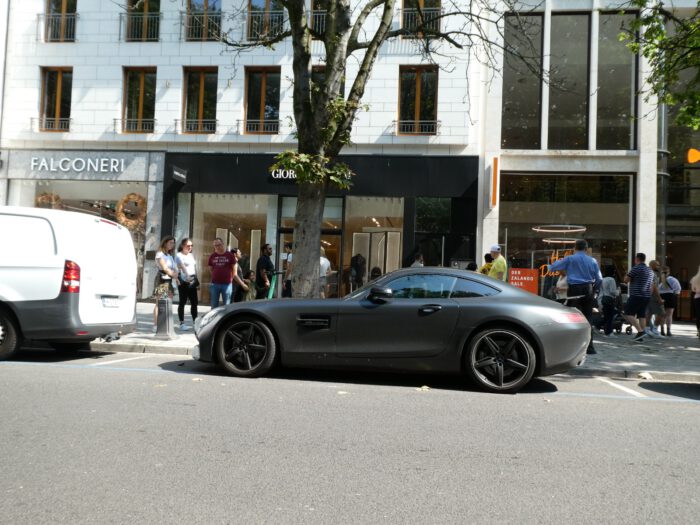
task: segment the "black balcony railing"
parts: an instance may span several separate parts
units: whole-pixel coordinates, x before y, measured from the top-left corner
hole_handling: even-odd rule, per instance
[[[69,132],[71,125],[72,118],[58,118],[40,117],[32,120],[32,129],[36,129],[39,131],[62,132]]]
[[[248,119],[245,123],[245,132],[249,134],[279,134],[279,120],[254,120]]]
[[[435,135],[438,133],[440,125],[440,121],[434,120],[401,120],[397,122],[397,133],[409,135],[411,134],[418,135]]]
[[[402,12],[402,28],[418,35],[424,32],[434,33],[440,31],[441,12],[441,8],[426,8],[422,9],[404,9]]]
[[[115,131],[123,133],[153,133],[155,129],[156,119],[115,119]]]
[[[284,10],[272,11],[249,12],[248,21],[248,36],[249,40],[256,40],[273,37],[284,31]]]
[[[120,13],[120,22],[122,38],[127,42],[155,42],[159,41],[159,36],[161,13]]]
[[[184,31],[184,39],[187,41],[217,41],[221,39],[221,28],[222,16],[220,12],[204,11],[198,12],[190,11],[192,12],[182,14],[182,20]]]
[[[39,25],[42,29],[43,39],[46,42],[75,42],[76,28],[78,15],[75,13],[69,13],[65,14],[39,14]]]
[[[327,10],[318,10],[316,11],[312,11],[311,14],[310,26],[315,32],[320,34],[324,34],[326,29],[326,20]]]
[[[180,133],[195,134],[212,134],[216,133],[218,120],[214,119],[184,119],[182,120],[176,120],[176,128]]]

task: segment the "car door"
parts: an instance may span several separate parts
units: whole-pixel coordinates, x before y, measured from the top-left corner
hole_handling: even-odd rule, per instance
[[[366,294],[358,298],[340,302],[338,314],[338,331],[336,341],[336,351],[339,356],[370,357],[408,357],[437,355],[446,348],[456,325],[459,314],[459,304],[449,297],[455,281],[454,277],[439,274],[417,273],[398,277],[382,286],[392,290],[393,297],[382,302],[369,301]]]

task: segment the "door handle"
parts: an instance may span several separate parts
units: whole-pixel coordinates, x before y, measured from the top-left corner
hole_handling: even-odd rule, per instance
[[[426,305],[419,308],[419,313],[422,314],[429,314],[434,313],[441,310],[443,306],[439,305],[431,304],[433,305]]]

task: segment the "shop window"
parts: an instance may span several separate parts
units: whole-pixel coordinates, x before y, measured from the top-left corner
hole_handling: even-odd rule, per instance
[[[128,42],[154,42],[159,40],[160,12],[160,0],[129,0],[124,29],[124,39]]]
[[[186,68],[185,73],[185,111],[182,130],[187,133],[215,133],[217,125],[216,115],[218,72],[216,68]]]
[[[421,37],[439,32],[440,30],[441,6],[441,0],[404,0],[401,18],[402,28],[410,33],[414,36]]]
[[[45,17],[44,38],[45,42],[75,42],[75,37],[77,14],[77,0],[47,0],[47,5]]]
[[[597,130],[596,147],[600,150],[635,150],[635,130],[637,98],[636,94],[637,58],[626,48],[626,42],[618,39],[623,27],[630,28],[637,15],[632,14],[602,13],[600,17],[599,32],[597,111]]]
[[[248,39],[253,40],[264,38],[270,38],[275,36],[284,30],[284,7],[282,3],[275,0],[249,0],[248,33]]]
[[[155,117],[156,68],[139,69],[127,67],[124,71],[124,106],[122,126],[122,132],[129,133],[150,133],[154,132]]]
[[[438,67],[428,66],[400,66],[400,89],[398,134],[436,135],[438,129],[437,112]]]
[[[564,14],[558,13],[551,16],[551,58],[550,63],[548,149],[588,149],[589,59],[589,36],[590,16],[586,14]]]
[[[511,14],[505,17],[505,47],[512,52],[504,55],[502,102],[501,147],[507,149],[541,149],[541,114],[542,92],[541,84],[543,16],[536,14],[529,15]]]
[[[449,233],[451,222],[451,210],[452,202],[450,198],[420,197],[416,197],[416,231],[428,233]]]
[[[272,68],[268,69],[246,69],[246,113],[245,132],[251,134],[277,134],[279,130],[280,79],[280,68]]]
[[[42,89],[41,112],[39,127],[40,131],[51,131],[66,132],[70,130],[70,125],[72,82],[72,68],[42,68]]]
[[[215,41],[221,39],[221,22],[222,18],[221,9],[221,0],[188,0],[187,5],[187,10],[185,22],[185,33],[187,41]]]
[[[311,81],[316,85],[318,89],[323,89],[325,82],[325,74],[326,66],[312,66]],[[344,97],[345,89],[345,77],[343,76],[339,90],[338,96]]]

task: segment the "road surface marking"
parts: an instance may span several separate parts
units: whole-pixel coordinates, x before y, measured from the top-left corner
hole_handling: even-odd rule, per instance
[[[124,362],[133,360],[142,359],[149,357],[151,356],[149,355],[142,355],[144,356],[140,356],[127,358],[116,360],[111,360],[103,361],[86,365],[87,366],[92,366],[90,367],[106,365],[111,365],[115,363]]]
[[[630,394],[636,397],[643,398],[647,398],[647,396],[639,392],[627,387],[618,384],[605,378],[601,377],[596,377],[596,379],[608,385]]]

